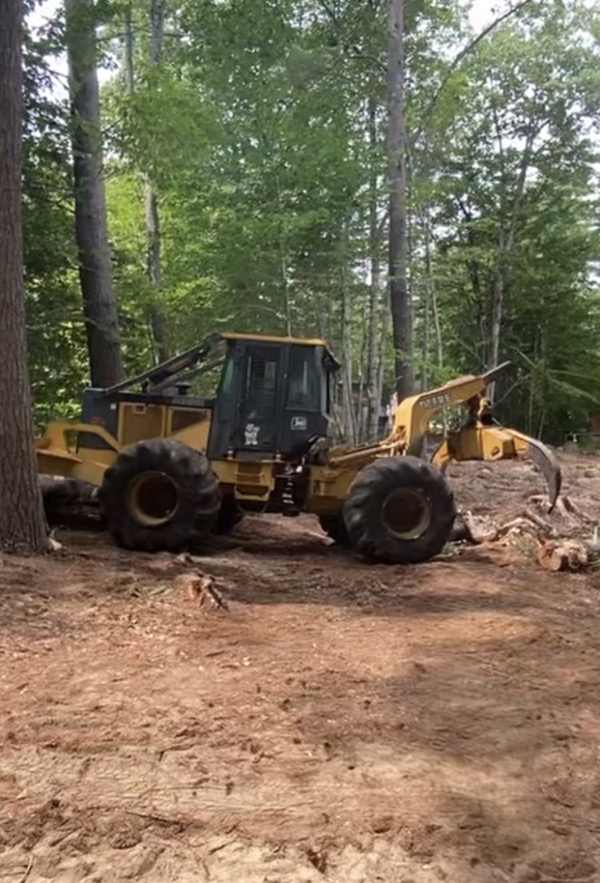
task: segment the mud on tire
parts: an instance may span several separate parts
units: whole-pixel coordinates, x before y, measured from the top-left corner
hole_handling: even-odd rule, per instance
[[[456,513],[452,491],[441,472],[429,464],[415,457],[379,458],[360,472],[350,489],[344,508],[344,520],[350,541],[356,550],[365,555],[389,563],[415,563],[428,560],[440,552],[450,537]]]
[[[175,440],[152,440],[138,443],[120,453],[114,465],[106,471],[99,495],[101,512],[112,538],[123,548],[147,551],[179,551],[210,532],[216,521],[221,504],[221,490],[206,456]]]

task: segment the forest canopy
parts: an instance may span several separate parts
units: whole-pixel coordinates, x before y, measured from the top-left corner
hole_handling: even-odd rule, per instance
[[[135,373],[168,353],[186,348],[214,329],[325,336],[346,366],[342,376],[345,436],[353,441],[370,436],[395,386],[388,266],[390,184],[388,2],[373,0],[100,0],[91,6],[101,78],[101,132],[111,266],[125,371]],[[404,93],[408,303],[412,314],[412,351],[407,353],[417,390],[510,358],[513,368],[497,390],[498,414],[505,421],[555,442],[586,425],[589,413],[600,408],[600,244],[598,226],[598,128],[600,105],[600,9],[582,0],[529,0],[499,9],[496,24],[479,36],[470,24],[467,4],[414,0],[404,6]],[[25,49],[24,241],[30,365],[36,421],[78,414],[81,392],[90,379],[73,229],[72,122],[62,63],[67,39],[64,10],[47,19],[43,5],[36,15],[31,7]]]

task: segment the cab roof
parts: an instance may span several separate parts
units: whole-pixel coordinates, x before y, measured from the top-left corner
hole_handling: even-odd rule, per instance
[[[226,332],[221,332],[220,335],[223,339],[233,341],[237,340],[261,342],[279,344],[293,344],[314,347],[322,347],[335,366],[339,368],[340,364],[331,350],[328,344],[324,339],[316,338],[298,338],[286,336],[268,335],[246,333]]]
[[[323,348],[331,370],[338,370],[341,366],[324,340],[318,339],[283,337],[266,335],[228,332],[212,332],[201,342],[185,352],[178,354],[140,374],[126,379],[102,391],[107,395],[125,390],[137,385],[144,384],[162,388],[167,388],[169,379],[187,376],[192,372],[198,373],[198,365],[206,361],[209,354],[220,340],[232,341],[241,340],[279,344],[292,344]]]

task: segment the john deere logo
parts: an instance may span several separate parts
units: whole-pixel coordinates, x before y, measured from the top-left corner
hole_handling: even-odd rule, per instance
[[[444,406],[451,403],[451,396],[447,394],[439,394],[425,398],[419,401],[419,406],[423,408],[436,408]]]
[[[303,431],[307,429],[307,418],[303,416],[295,416],[291,418],[291,429],[294,431]]]

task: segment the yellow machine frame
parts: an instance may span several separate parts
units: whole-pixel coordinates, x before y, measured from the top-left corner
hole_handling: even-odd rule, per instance
[[[499,426],[490,420],[490,405],[484,394],[487,387],[506,365],[486,374],[462,376],[438,388],[407,398],[397,406],[390,435],[375,443],[354,448],[343,446],[329,448],[323,462],[310,462],[309,485],[305,510],[320,515],[338,514],[357,472],[376,458],[420,454],[431,419],[443,409],[465,406],[468,413],[466,424],[457,431],[449,434],[432,458],[434,464],[443,470],[451,460],[479,460],[492,461],[525,457],[532,459],[543,472],[549,487],[549,505],[553,506],[560,491],[560,469],[554,455],[540,443],[517,431]],[[91,423],[52,422],[36,442],[39,473],[64,476],[100,486],[106,470],[128,444],[150,438],[173,438],[203,453],[207,449],[211,418],[210,411],[195,410],[194,420],[180,430],[175,430],[176,412],[186,409],[184,400],[181,405],[119,403],[118,440],[101,426]],[[237,458],[233,453],[228,458],[211,460],[211,465],[225,493],[255,508],[266,507],[277,480],[285,473],[287,464],[277,455],[261,460]],[[301,343],[324,346],[324,341],[271,336],[222,334],[224,339],[244,339],[278,343]],[[96,436],[109,445],[107,449],[79,446],[78,441],[81,434]]]

